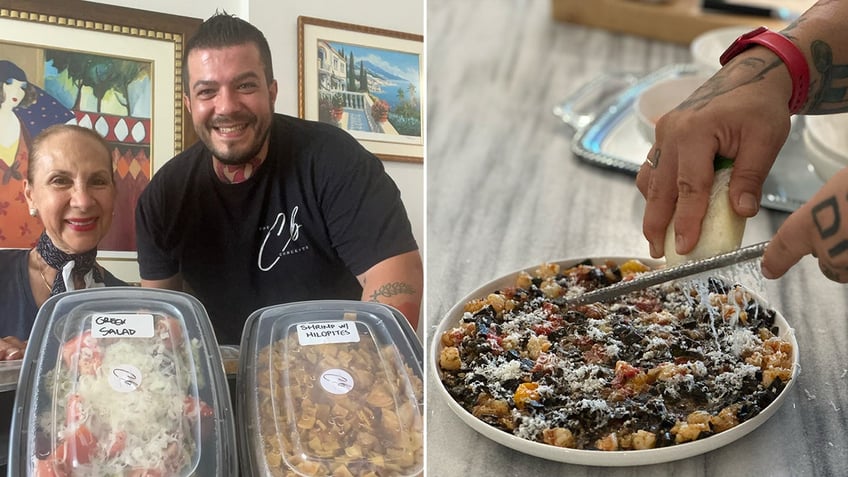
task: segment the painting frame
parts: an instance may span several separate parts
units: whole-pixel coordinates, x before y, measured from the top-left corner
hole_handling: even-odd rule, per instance
[[[417,76],[414,81],[418,86],[417,91],[418,123],[420,127],[418,135],[375,133],[364,133],[356,131],[349,131],[364,147],[382,160],[415,163],[423,163],[424,159],[426,90],[424,70],[424,39],[421,35],[306,16],[299,16],[297,21],[298,39],[298,114],[302,119],[319,120],[319,98],[322,93],[319,89],[318,41],[331,42],[338,42],[374,50],[383,50],[398,54],[417,55],[418,61]],[[363,107],[367,114],[372,111],[374,104],[368,103]],[[315,64],[315,68],[307,67]]]
[[[58,48],[93,54],[120,57],[124,50],[139,51],[136,57],[150,61],[155,72],[155,79],[166,78],[161,84],[154,82],[152,87],[150,165],[151,176],[167,161],[196,141],[197,137],[182,99],[182,57],[184,44],[203,22],[199,19],[76,0],[43,0],[36,2],[21,0],[0,0],[0,21],[5,27],[0,28],[0,42],[45,49]],[[98,261],[121,279],[133,283],[140,282],[136,251],[115,251],[99,250]]]

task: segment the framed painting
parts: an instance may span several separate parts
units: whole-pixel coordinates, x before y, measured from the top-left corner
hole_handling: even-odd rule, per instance
[[[384,160],[423,163],[424,137],[424,115],[423,36],[419,35],[301,16],[298,20],[298,111],[301,118],[322,121],[345,129],[367,149]]]
[[[44,229],[38,219],[29,217],[22,193],[22,179],[26,176],[28,151],[32,139],[43,129],[55,123],[70,123],[92,128],[105,138],[111,149],[118,192],[112,226],[98,247],[98,260],[118,277],[129,282],[139,282],[135,238],[134,213],[137,200],[152,176],[164,163],[197,139],[182,103],[182,45],[200,24],[200,20],[74,0],[33,2],[0,0],[0,84],[24,85],[19,94],[0,95],[0,101],[11,101],[0,108],[0,248],[30,248]]]

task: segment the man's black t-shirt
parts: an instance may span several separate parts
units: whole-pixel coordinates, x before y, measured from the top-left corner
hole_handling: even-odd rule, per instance
[[[343,130],[329,125],[276,114],[271,130],[268,156],[249,179],[239,184],[221,184],[214,171],[210,151],[200,142],[166,163],[154,176],[140,198],[136,213],[137,241],[141,278],[150,280],[165,279],[180,272],[190,288],[206,307],[220,343],[239,343],[243,324],[250,313],[262,307],[287,302],[320,299],[361,299],[361,288],[355,277],[386,258],[418,249],[397,187],[384,170],[382,163]]]

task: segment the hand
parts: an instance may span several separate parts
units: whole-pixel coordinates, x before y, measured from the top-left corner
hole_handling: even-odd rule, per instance
[[[746,218],[757,214],[763,184],[773,163],[789,132],[790,126],[788,99],[791,94],[791,83],[786,68],[774,54],[762,47],[755,47],[739,56],[708,80],[686,100],[659,120],[656,127],[656,142],[647,156],[654,165],[645,162],[637,175],[637,186],[647,201],[643,222],[643,232],[650,244],[650,254],[656,258],[664,256],[664,236],[673,216],[677,253],[682,255],[691,251],[698,242],[713,180],[713,158],[718,154],[735,160],[729,187],[731,205],[736,213]]]
[[[26,341],[22,341],[15,337],[11,336],[8,336],[4,338],[0,338],[0,361],[4,361],[19,360],[23,358],[25,347],[26,349]]]
[[[818,258],[819,267],[824,275],[831,280],[842,283],[848,283],[848,168],[844,168],[830,179],[810,200],[788,217],[772,239],[765,252],[762,263],[763,273],[766,278],[777,278],[781,276],[804,256],[810,254]]]

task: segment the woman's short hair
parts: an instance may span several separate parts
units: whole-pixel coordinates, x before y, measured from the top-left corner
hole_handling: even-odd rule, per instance
[[[31,184],[33,181],[33,173],[36,164],[44,154],[46,146],[45,143],[54,136],[67,133],[72,134],[86,136],[93,140],[102,146],[104,152],[104,156],[108,159],[110,169],[114,178],[114,168],[112,164],[112,158],[110,146],[101,135],[94,130],[77,125],[67,124],[58,124],[49,127],[41,131],[34,139],[30,150],[29,161],[29,165],[27,173],[27,179]]]

